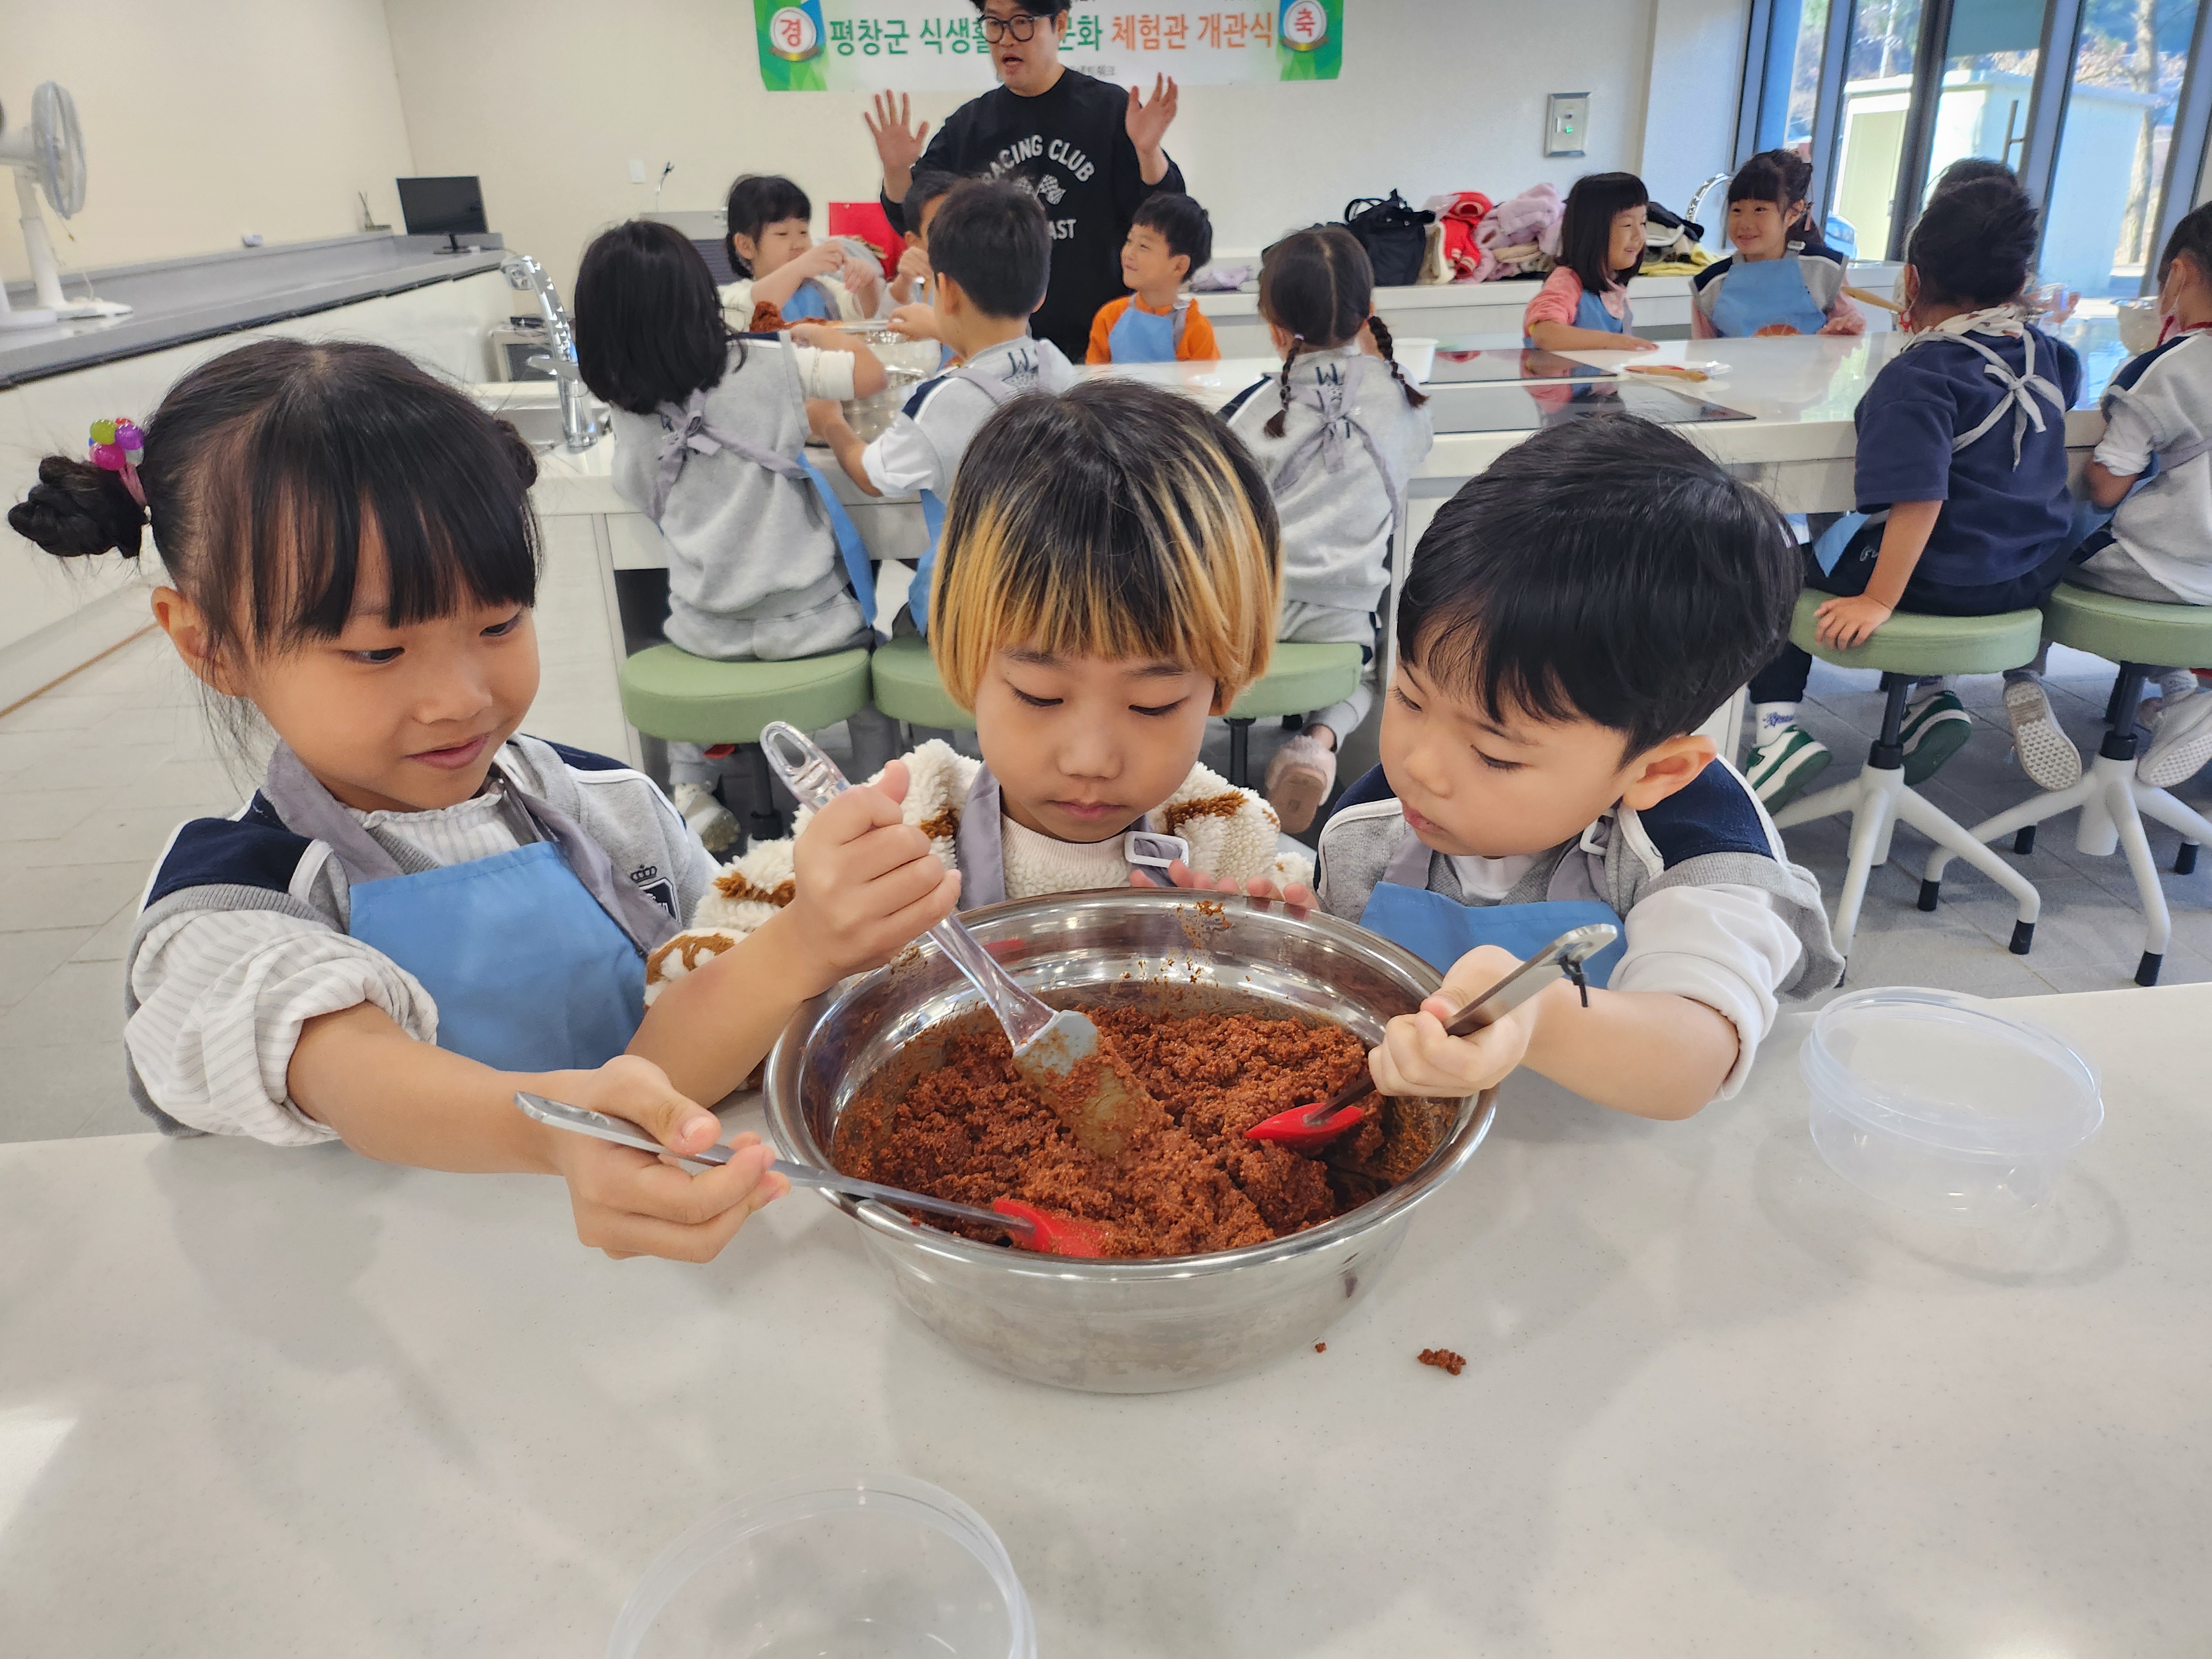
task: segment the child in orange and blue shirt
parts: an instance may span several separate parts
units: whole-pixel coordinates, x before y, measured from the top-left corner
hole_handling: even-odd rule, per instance
[[[1220,356],[1212,326],[1193,299],[1181,292],[1183,283],[1212,259],[1211,220],[1204,209],[1187,195],[1162,191],[1147,198],[1137,210],[1121,256],[1122,278],[1133,292],[1108,302],[1096,313],[1085,356],[1089,364],[1214,360]]]

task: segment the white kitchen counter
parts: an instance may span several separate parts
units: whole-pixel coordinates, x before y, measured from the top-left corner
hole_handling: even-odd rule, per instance
[[[1676,1126],[1608,1115],[1540,1083],[1511,1084],[1489,1144],[1416,1220],[1401,1255],[1328,1340],[1243,1380],[1180,1395],[1088,1397],[1014,1382],[963,1360],[893,1304],[844,1217],[809,1193],[775,1205],[712,1267],[609,1261],[575,1246],[557,1182],[396,1170],[344,1152],[137,1137],[0,1146],[0,1641],[20,1655],[596,1655],[627,1592],[662,1546],[710,1507],[788,1473],[854,1465],[910,1473],[958,1492],[996,1527],[1034,1601],[1048,1659],[1485,1655],[1977,1656],[2201,1654],[2212,1613],[2203,1542],[2212,1524],[2212,1211],[2203,1197],[2212,1137],[2199,1063],[2212,987],[2039,998],[2019,1010],[2069,1037],[2101,1068],[2109,1116],[2033,1231],[2016,1238],[1957,1230],[1882,1208],[1837,1181],[1809,1146],[1790,1018],[1738,1097]],[[1468,1356],[1457,1379],[1414,1363],[1435,1345]]]

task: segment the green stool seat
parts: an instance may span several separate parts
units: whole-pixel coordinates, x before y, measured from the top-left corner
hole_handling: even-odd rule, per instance
[[[2046,632],[2052,641],[2114,662],[2191,667],[2212,665],[2212,606],[2140,602],[2068,584],[2055,589],[2045,610]]]
[[[1341,700],[1357,688],[1364,659],[1362,647],[1356,644],[1278,642],[1273,648],[1268,672],[1243,690],[1226,716],[1231,726],[1231,749],[1228,781],[1241,787],[1249,786],[1249,731],[1256,719],[1302,715]]]
[[[869,700],[869,652],[860,648],[786,661],[720,661],[698,657],[664,642],[628,657],[620,672],[620,696],[625,717],[640,732],[651,737],[705,745],[757,743],[763,726],[781,719],[805,732],[836,725],[866,706]]]
[[[945,687],[925,640],[908,635],[879,644],[873,654],[871,668],[874,705],[884,714],[909,725],[944,729],[972,730],[976,726],[973,714],[956,703]]]
[[[2031,662],[2040,647],[2045,613],[2031,609],[1985,617],[1959,617],[1898,612],[1859,646],[1842,652],[1816,642],[1815,624],[1819,607],[1833,596],[1808,589],[1798,599],[1790,635],[1794,643],[1822,660],[1839,666],[1913,676],[2001,672]]]
[[[1285,642],[1274,645],[1267,672],[1243,690],[1227,714],[1230,720],[1252,720],[1305,714],[1343,699],[1356,688],[1363,665],[1363,648],[1357,644],[1319,644]]]

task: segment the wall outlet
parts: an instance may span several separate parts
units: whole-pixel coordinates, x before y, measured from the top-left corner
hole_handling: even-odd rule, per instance
[[[631,183],[640,185],[646,183],[646,165],[641,159],[633,159],[629,161],[629,179]]]
[[[1589,118],[1589,94],[1586,92],[1553,94],[1548,95],[1543,155],[1548,157],[1581,157],[1586,154],[1586,131]]]

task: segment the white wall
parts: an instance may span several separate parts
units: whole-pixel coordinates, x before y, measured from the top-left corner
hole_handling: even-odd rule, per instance
[[[1462,187],[1502,198],[1544,179],[1565,185],[1583,172],[1640,166],[1648,149],[1664,169],[1653,185],[1672,203],[1729,159],[1747,0],[1360,0],[1350,9],[1344,72],[1340,82],[1188,89],[1169,146],[1213,216],[1219,246],[1254,249],[1289,227],[1339,216],[1347,198],[1400,188],[1412,199]],[[750,9],[732,0],[386,0],[393,53],[416,161],[424,171],[481,173],[493,228],[545,260],[565,287],[586,240],[605,223],[652,208],[652,187],[629,183],[629,161],[677,163],[662,204],[669,209],[718,209],[729,180],[744,169],[788,172],[821,203],[872,197],[878,172],[856,93],[767,94],[759,85]],[[1588,158],[1547,162],[1540,153],[1545,94],[1559,89],[1593,95]],[[918,114],[939,120],[964,97],[943,93],[916,99]],[[1646,106],[1655,56],[1664,70],[1657,101]]]
[[[88,142],[88,205],[70,222],[48,217],[64,264],[93,268],[237,247],[242,233],[258,232],[272,243],[343,235],[358,228],[356,191],[365,191],[380,221],[398,223],[394,179],[414,171],[380,0],[179,0],[125,8],[0,0],[0,98],[11,125],[28,120],[33,87],[54,79],[71,91]],[[11,187],[0,205],[0,275],[27,276]]]

